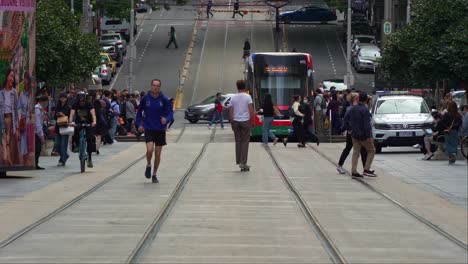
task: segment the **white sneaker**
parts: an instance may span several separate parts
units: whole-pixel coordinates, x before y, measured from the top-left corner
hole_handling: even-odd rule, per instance
[[[414,145],[412,147],[416,149],[419,149],[423,147],[419,144]]]
[[[341,166],[338,166],[337,169],[340,174],[346,174],[346,173],[345,169]]]
[[[114,143],[118,143],[118,141],[114,139],[113,142]]]

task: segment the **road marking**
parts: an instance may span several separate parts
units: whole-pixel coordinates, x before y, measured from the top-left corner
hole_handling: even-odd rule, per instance
[[[199,81],[200,71],[202,63],[205,50],[205,46],[207,37],[208,35],[209,27],[206,27],[206,32],[204,38],[204,40],[202,46],[201,54],[198,66],[196,75],[195,80],[194,86],[190,103],[190,106],[193,102],[194,96],[196,92],[198,85]]]
[[[229,25],[230,24],[226,23],[225,30],[224,46],[223,51],[223,56],[221,61],[225,61],[226,52],[227,44],[228,33]],[[224,79],[224,72],[223,67],[219,67],[220,72],[221,70],[219,85],[219,92],[222,92],[222,86]]]
[[[335,31],[337,39],[340,45],[340,47],[342,51],[343,56],[346,62],[346,53],[343,47],[341,40],[340,40],[338,35],[338,31]]]
[[[116,74],[115,77],[114,77],[112,82],[108,89],[108,90],[112,90],[112,89],[114,85],[117,80],[120,73],[123,68],[124,67],[119,67],[119,69]]]
[[[158,24],[156,24],[152,31],[154,33],[158,26]]]
[[[135,45],[140,36],[143,29],[141,28],[140,27],[139,34],[138,32],[137,36],[134,41],[134,45]]]

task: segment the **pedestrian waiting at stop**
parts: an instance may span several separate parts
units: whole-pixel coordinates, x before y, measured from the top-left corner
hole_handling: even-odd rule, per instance
[[[430,128],[425,128],[423,129],[424,135],[424,139],[423,137],[424,147],[423,145],[421,149],[422,149],[423,153],[425,153],[424,157],[421,159],[426,160],[430,160],[434,155],[433,150],[435,150],[434,144],[436,140],[443,132],[441,129],[441,124],[440,122],[441,116],[439,112],[434,112],[432,115],[434,120]]]
[[[266,93],[264,97],[263,104],[259,112],[259,114],[263,115],[262,138],[262,140],[263,144],[267,145],[270,138],[273,142],[273,145],[276,145],[279,139],[275,136],[273,132],[271,132],[271,127],[275,116],[279,116],[280,114],[279,110],[275,104],[273,103],[271,94],[267,93]]]
[[[327,107],[327,116],[331,116],[331,121],[332,135],[337,135],[341,134],[341,127],[342,129],[340,114],[340,109],[342,105],[342,104],[338,99],[338,94],[334,91],[331,96],[331,100]]]
[[[449,158],[449,164],[452,164],[456,162],[457,149],[459,142],[459,131],[462,126],[462,115],[459,113],[457,103],[453,101],[449,103],[448,102],[447,111],[442,117],[441,121],[441,128],[444,132],[445,136],[445,149]]]
[[[216,97],[214,104],[215,108],[214,109],[212,118],[209,124],[208,125],[208,129],[211,129],[211,126],[217,121],[219,121],[220,124],[222,129],[224,129],[223,114],[222,115],[223,107],[223,106],[221,102],[222,96],[221,98],[221,93],[217,92]]]
[[[300,95],[296,95],[293,97],[294,101],[289,110],[290,118],[293,127],[293,131],[288,137],[283,139],[283,145],[286,147],[289,140],[292,140],[294,137],[298,142],[297,146],[300,148],[305,147],[305,137],[304,124],[303,126],[304,120],[304,106],[301,107],[302,98]]]
[[[352,168],[352,178],[362,178],[363,176],[376,177],[377,175],[370,169],[373,161],[376,150],[374,144],[372,134],[371,119],[371,115],[367,106],[367,104],[369,99],[366,92],[361,92],[359,95],[359,101],[358,105],[351,107],[348,113],[345,117],[345,122],[349,122],[353,145]],[[360,154],[361,148],[365,148],[367,152],[366,162],[364,168],[363,175],[357,172],[357,165]]]
[[[320,144],[319,139],[315,134],[315,130],[314,126],[313,117],[314,112],[312,107],[311,104],[313,104],[313,100],[309,100],[309,98],[305,97],[304,97],[302,105],[304,108],[304,120],[303,125],[305,133],[306,140],[308,140],[317,144],[317,146]]]
[[[243,50],[243,55],[242,57],[244,61],[247,60],[250,55],[251,46],[248,38],[247,37],[244,43]]]
[[[351,126],[348,118],[345,118],[346,116],[349,112],[351,108],[357,105],[358,105],[359,99],[359,94],[354,92],[350,94],[348,99],[347,100],[352,104],[347,107],[346,112],[344,116],[344,120],[348,120],[348,122],[343,122],[343,130],[345,131],[346,135],[346,144],[340,156],[337,169],[340,174],[345,174],[346,172],[343,166],[345,162],[345,161],[353,147],[353,143],[351,135]],[[361,148],[360,153],[363,168],[364,166],[365,168],[365,164],[367,157],[367,152],[365,148]]]
[[[136,118],[136,123],[139,133],[144,133],[146,145],[146,154],[147,162],[145,172],[144,174],[147,179],[151,178],[153,183],[158,183],[159,181],[157,176],[157,172],[160,164],[162,148],[166,145],[166,126],[173,118],[173,109],[169,101],[169,98],[164,95],[161,91],[161,80],[157,79],[153,79],[151,82],[151,91],[141,99]],[[151,171],[151,164],[153,153],[155,154],[153,171]]]
[[[173,43],[174,43],[175,48],[178,49],[178,46],[176,40],[176,31],[174,27],[172,25],[170,28],[170,31],[168,32],[169,40],[168,44],[166,45],[166,49],[170,47],[169,46]]]
[[[43,170],[44,168],[39,166],[39,159],[42,148],[42,145],[45,141],[45,136],[43,128],[43,124],[46,113],[44,112],[44,108],[47,106],[48,102],[48,97],[44,96],[39,96],[41,97],[36,98],[37,103],[35,106],[35,164],[36,170]]]
[[[239,0],[236,0],[234,4],[234,8],[232,18],[235,18],[236,13],[237,14],[241,15],[241,17],[245,16],[240,12],[240,7]]]
[[[241,171],[249,171],[250,167],[247,163],[251,128],[255,125],[254,119],[255,115],[252,98],[246,92],[246,84],[244,80],[239,80],[235,83],[239,92],[231,97],[231,106],[229,109],[229,118],[233,132],[234,132],[235,140],[236,164],[240,166]]]

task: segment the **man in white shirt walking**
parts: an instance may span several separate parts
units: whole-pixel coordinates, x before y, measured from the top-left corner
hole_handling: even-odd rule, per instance
[[[231,106],[229,110],[229,116],[231,125],[234,132],[235,138],[236,160],[236,164],[238,164],[242,171],[249,171],[250,167],[247,163],[250,134],[251,127],[255,126],[254,119],[254,112],[252,99],[250,95],[246,94],[246,85],[244,80],[239,80],[236,82],[238,93],[233,96],[231,100]]]

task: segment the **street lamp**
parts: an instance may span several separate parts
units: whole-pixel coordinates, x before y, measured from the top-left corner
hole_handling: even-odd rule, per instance
[[[134,37],[135,19],[134,0],[130,0],[131,7],[130,10],[130,27],[129,31],[130,37],[130,53],[129,62],[128,83],[128,89],[131,94],[133,91],[133,60],[136,56],[136,52],[134,44]]]
[[[352,17],[351,10],[351,0],[348,0],[347,19],[347,40],[346,38],[347,44],[346,46],[347,48],[346,62],[347,66],[347,73],[345,77],[345,82],[347,86],[347,88],[351,88],[351,86],[353,83],[353,76],[351,68],[351,15]]]

